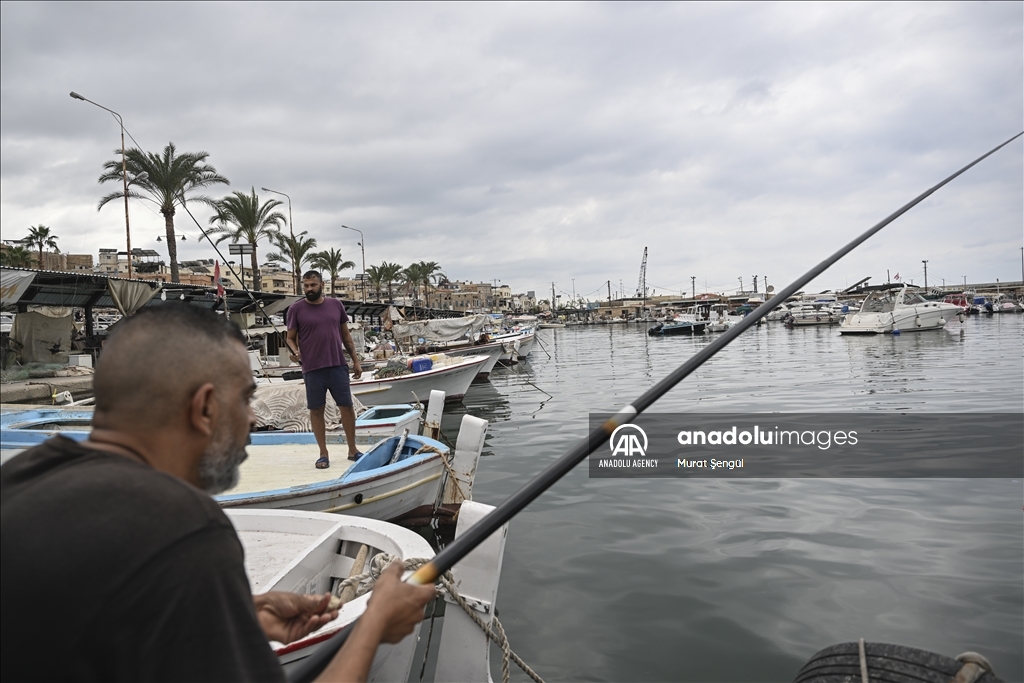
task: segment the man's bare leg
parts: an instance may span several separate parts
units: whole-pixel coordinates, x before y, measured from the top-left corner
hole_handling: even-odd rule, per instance
[[[326,405],[316,409],[310,409],[310,419],[312,428],[319,450],[319,454],[321,458],[329,458],[329,455],[326,444],[326,429],[324,415]]]
[[[356,417],[353,407],[343,407],[339,406],[339,410],[342,424],[348,446],[349,456],[349,460],[354,460],[360,455],[356,444],[355,423]]]

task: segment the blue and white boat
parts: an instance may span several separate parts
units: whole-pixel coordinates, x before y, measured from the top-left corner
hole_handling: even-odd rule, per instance
[[[485,438],[487,421],[465,415],[454,456],[446,445],[429,437],[417,435],[423,418],[419,410],[408,404],[374,406],[356,417],[357,444],[375,443],[354,463],[346,459],[347,450],[341,430],[327,432],[328,448],[332,455],[329,469],[314,468],[320,450],[311,432],[252,431],[247,460],[241,464],[238,485],[216,498],[223,508],[255,508],[339,512],[368,518],[413,524],[453,518],[463,500],[470,499],[477,463]],[[57,434],[80,441],[88,437],[93,411],[82,407],[18,409],[6,409],[0,417],[0,436],[4,460]],[[437,435],[445,398],[443,392],[431,392],[426,419],[428,432]]]

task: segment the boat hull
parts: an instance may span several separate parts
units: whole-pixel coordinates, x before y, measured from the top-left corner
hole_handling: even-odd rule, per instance
[[[517,363],[520,359],[524,359],[531,353],[535,338],[535,334],[532,330],[516,336],[499,338],[500,341],[504,343],[505,349],[499,358],[499,362],[506,365]]]
[[[670,324],[658,325],[647,331],[650,336],[670,336],[704,334],[708,323],[681,322]]]
[[[469,346],[465,348],[447,349],[443,349],[443,353],[450,357],[465,357],[477,355],[487,355],[487,361],[480,367],[475,378],[477,380],[484,380],[488,378],[490,373],[497,364],[504,350],[502,344],[498,343],[493,343],[477,346]]]

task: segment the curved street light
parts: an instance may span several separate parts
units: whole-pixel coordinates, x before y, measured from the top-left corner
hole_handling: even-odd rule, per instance
[[[288,201],[289,217],[288,221],[290,234],[292,241],[294,246],[294,234],[292,218],[292,205],[290,196],[286,193],[270,189],[266,187],[261,187],[262,191],[281,195],[286,197]],[[297,271],[295,255],[293,251],[291,256],[293,275],[293,292],[298,293],[298,279],[299,275]]]
[[[120,114],[106,107],[88,99],[73,91],[69,93],[72,98],[90,103],[109,112],[118,120],[121,130],[122,172],[124,187],[125,221],[126,227],[126,238],[128,269],[128,278],[132,279],[133,275],[132,264],[132,256],[130,230],[129,215],[128,192],[128,179],[126,167],[125,142],[124,143],[125,130],[122,118]]]
[[[362,303],[366,303],[366,277],[365,254],[365,238],[361,230],[360,230],[343,225],[340,227],[358,232],[361,238],[359,244],[361,248],[362,258],[362,275],[361,279],[362,293]]]

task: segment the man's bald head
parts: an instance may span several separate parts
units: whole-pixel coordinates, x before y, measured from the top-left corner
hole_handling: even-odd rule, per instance
[[[245,339],[236,325],[210,310],[181,303],[169,303],[149,307],[121,322],[103,347],[94,378],[96,402],[96,424],[144,429],[155,428],[184,414],[195,391],[205,383],[219,384],[250,380],[244,354]]]

